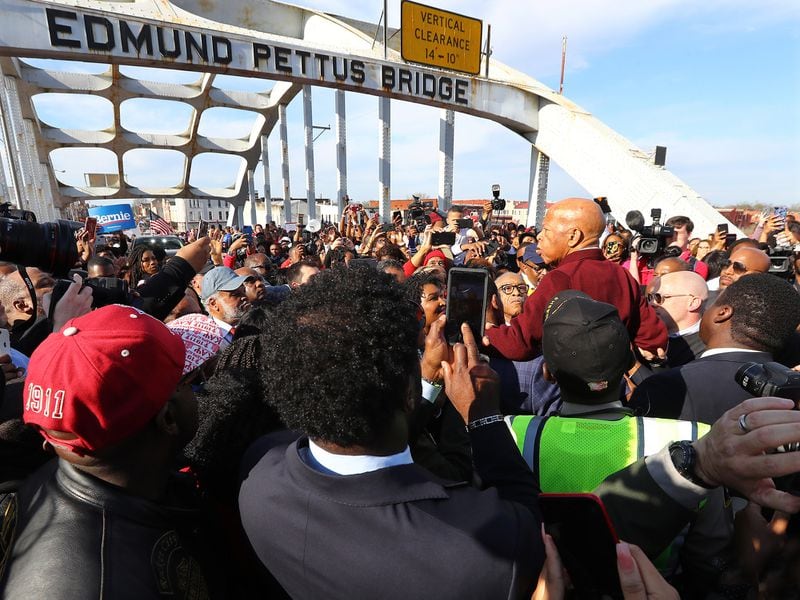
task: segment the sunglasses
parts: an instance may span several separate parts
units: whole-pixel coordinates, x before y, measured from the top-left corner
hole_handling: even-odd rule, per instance
[[[722,262],[722,269],[732,266],[734,273],[741,275],[748,272],[747,266],[742,263],[738,261],[732,261],[728,259]]]
[[[663,304],[664,300],[671,298],[680,297],[695,297],[691,294],[677,294],[671,295],[656,293],[647,294],[646,298],[649,303],[659,305]]]

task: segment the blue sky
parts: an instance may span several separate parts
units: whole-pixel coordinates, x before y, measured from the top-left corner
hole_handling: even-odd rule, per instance
[[[522,71],[553,88],[558,88],[562,34],[569,37],[564,94],[648,153],[657,145],[667,145],[667,167],[714,205],[748,202],[800,205],[800,2],[781,0],[708,0],[701,5],[687,0],[621,0],[613,4],[579,0],[549,2],[443,0],[434,4],[491,22],[494,58]],[[496,124],[462,115],[456,115],[454,198],[487,197],[492,183],[500,183],[506,199],[527,199],[529,147],[525,141]],[[435,195],[438,185],[438,110],[393,101],[392,196],[400,199],[418,191]],[[347,94],[349,195],[362,200],[377,196],[377,98]],[[187,117],[178,105],[154,108],[145,101],[134,101],[125,111],[127,122],[160,133],[178,130]],[[110,119],[110,107],[65,106],[64,102],[42,100],[36,107],[45,120],[105,126]],[[299,97],[289,106],[291,183],[293,196],[305,195],[301,101]],[[125,164],[132,182],[152,178],[159,185],[173,185],[178,161],[164,157],[130,155]],[[315,144],[317,197],[335,196],[334,133],[323,133]],[[382,1],[301,0],[298,4],[377,23]],[[247,126],[253,116],[219,109],[201,122],[205,133],[212,135]],[[554,164],[551,169],[549,199],[587,194]],[[333,125],[333,91],[318,88],[313,91],[315,125]],[[231,170],[202,168],[192,183],[215,186],[231,184]],[[281,193],[277,130],[270,139],[272,195]],[[63,157],[53,159],[65,178],[77,177],[77,162]],[[399,26],[399,1],[390,1],[389,24]],[[114,169],[112,157],[105,157],[96,170]],[[255,182],[260,189],[264,181],[259,168]]]

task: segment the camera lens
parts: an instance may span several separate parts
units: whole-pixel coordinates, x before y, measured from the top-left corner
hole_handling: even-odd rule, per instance
[[[648,238],[644,238],[640,240],[639,249],[639,253],[644,255],[645,254],[656,254],[658,250],[658,239]]]
[[[0,217],[0,259],[10,262],[36,267],[59,276],[65,276],[78,260],[78,256],[73,229],[69,222],[61,220],[53,223],[38,223]]]

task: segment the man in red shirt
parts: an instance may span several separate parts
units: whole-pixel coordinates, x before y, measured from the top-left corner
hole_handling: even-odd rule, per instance
[[[667,343],[667,331],[653,309],[645,300],[636,281],[616,263],[605,260],[598,245],[606,223],[598,204],[589,199],[569,198],[553,205],[548,209],[538,241],[537,251],[547,264],[555,268],[542,278],[536,291],[524,305],[523,311],[509,325],[487,328],[484,344],[492,346],[506,358],[518,361],[528,360],[539,355],[545,309],[555,293],[569,289],[581,290],[594,299],[615,306],[632,339],[647,358],[657,355],[664,356]]]

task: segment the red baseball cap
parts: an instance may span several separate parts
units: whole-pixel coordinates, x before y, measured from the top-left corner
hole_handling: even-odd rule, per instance
[[[79,454],[93,453],[122,441],[141,430],[160,410],[174,392],[181,377],[184,364],[185,348],[180,336],[171,332],[162,322],[130,306],[110,305],[96,310],[67,322],[59,332],[51,334],[32,354],[25,383],[23,420],[40,428],[41,433],[52,445],[68,448]],[[51,435],[51,431],[72,434],[74,438],[65,439]]]

